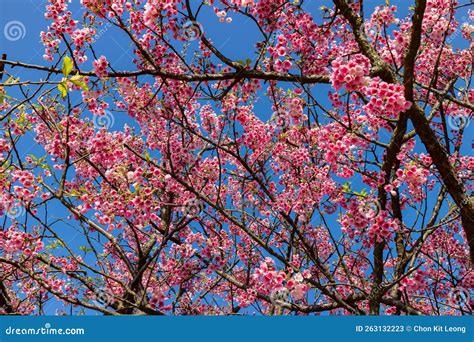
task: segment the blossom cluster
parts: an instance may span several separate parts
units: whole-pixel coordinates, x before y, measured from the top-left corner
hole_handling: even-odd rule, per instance
[[[367,57],[361,54],[357,54],[347,58],[339,57],[331,63],[332,67],[331,81],[334,88],[338,91],[342,86],[348,91],[354,91],[366,85],[368,81],[368,77],[370,69],[370,63]]]
[[[99,59],[94,61],[93,64],[94,70],[97,76],[101,78],[107,77],[107,68],[109,64],[105,56],[101,56]]]

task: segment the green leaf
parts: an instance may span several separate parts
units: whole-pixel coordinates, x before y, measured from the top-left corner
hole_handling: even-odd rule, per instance
[[[15,78],[12,76],[10,76],[5,83],[6,84],[13,84],[18,83],[20,79],[19,78]]]
[[[67,77],[73,69],[73,63],[70,57],[69,56],[65,56],[63,62],[62,73],[63,71],[64,76],[66,76]]]
[[[94,250],[91,248],[86,247],[88,246],[81,246],[79,247],[81,251],[83,251],[86,255],[89,251],[90,252]]]
[[[67,96],[68,90],[67,85],[63,82],[59,84],[58,85],[58,90],[60,91],[61,95],[63,98]]]
[[[252,62],[252,60],[248,58],[244,59],[246,60],[237,60],[236,62],[243,66],[250,66],[250,65]]]
[[[55,249],[59,247],[64,247],[63,243],[61,241],[57,240],[53,242],[51,242],[47,247],[46,245],[46,249]]]
[[[83,80],[82,82],[83,77],[79,75],[75,75],[70,78],[70,81],[75,85],[86,91],[88,91],[89,90],[87,85]]]
[[[4,93],[0,93],[0,103],[4,101],[4,99],[10,100],[11,98],[12,100],[12,97],[8,95],[7,95]]]
[[[342,187],[342,192],[346,193],[350,193],[351,191],[351,189],[350,182],[346,182]]]

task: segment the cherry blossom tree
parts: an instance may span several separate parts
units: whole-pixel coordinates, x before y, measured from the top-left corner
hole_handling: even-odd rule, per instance
[[[69,314],[222,315],[302,315],[326,313],[342,315],[459,315],[472,313],[471,291],[474,287],[474,223],[472,134],[468,130],[474,107],[472,83],[474,15],[470,2],[450,0],[421,0],[402,2],[399,9],[388,1],[370,9],[363,1],[334,0],[317,9],[314,1],[266,0],[80,0],[81,11],[73,11],[67,0],[47,0],[43,32],[37,32],[45,49],[42,66],[2,56],[0,163],[0,211],[3,216],[0,234],[0,313],[5,314],[44,314],[46,305],[62,306]],[[233,26],[238,18],[246,18],[258,41],[243,60],[235,58],[214,43],[210,27]],[[106,27],[122,33],[134,58],[127,70],[117,68],[112,55],[95,53],[107,41],[96,37]],[[35,146],[34,154],[23,154],[24,142]],[[109,124],[121,117],[126,125]]]

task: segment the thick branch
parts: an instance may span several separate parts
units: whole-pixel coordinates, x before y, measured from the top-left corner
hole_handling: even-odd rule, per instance
[[[109,72],[108,77],[112,78],[125,77],[145,76],[145,75],[162,77],[163,78],[190,82],[199,81],[215,81],[232,80],[237,78],[242,79],[253,79],[268,80],[288,82],[294,82],[306,84],[329,83],[329,76],[325,75],[306,75],[284,74],[273,72],[269,72],[254,70],[247,70],[247,69],[229,73],[184,74],[176,73],[161,70],[156,70],[146,69],[147,70]],[[51,67],[47,67],[39,65],[29,64],[17,61],[0,60],[0,63],[14,67],[20,67],[24,68],[44,71],[55,74],[62,74],[62,70]],[[97,77],[94,71],[76,71],[79,75],[93,77]]]

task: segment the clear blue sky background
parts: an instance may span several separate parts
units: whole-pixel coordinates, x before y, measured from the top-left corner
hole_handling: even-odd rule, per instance
[[[42,57],[44,48],[40,42],[39,32],[46,29],[48,23],[44,18],[44,12],[47,0],[0,0],[0,53],[7,53],[10,60],[18,60],[28,63],[49,65]],[[216,47],[235,60],[251,59],[255,56],[248,54],[254,52],[254,43],[261,38],[254,23],[242,16],[234,15],[232,24],[220,24],[217,18],[208,7],[204,7],[198,19],[203,26],[206,36],[210,37]],[[133,56],[129,41],[125,35],[114,28],[109,28],[99,36],[94,47],[98,56],[105,55],[115,70],[135,70],[132,62]],[[9,21],[19,21],[25,26],[25,36],[21,39],[14,41],[6,40],[2,30]],[[38,157],[44,156],[44,151],[33,142],[31,133],[20,142],[20,155],[34,154]],[[63,223],[59,230],[73,246],[79,246],[83,243],[80,234],[70,227],[76,224],[72,221]],[[319,7],[323,5],[331,6],[329,1],[306,0],[304,6],[307,11],[314,13],[316,20],[320,21]],[[9,72],[22,79],[38,79],[44,74],[24,69],[9,69]],[[269,103],[263,98],[256,105],[256,111],[263,120],[267,119],[272,115]],[[124,125],[137,126],[124,113],[115,115],[115,123],[111,130],[120,130]],[[56,218],[66,218],[68,214],[62,207],[49,207],[49,220]],[[405,16],[408,12],[408,6],[412,5],[414,1],[390,1],[391,4],[399,6],[399,18]],[[328,104],[326,97],[328,87],[319,85],[314,88],[314,92],[324,105]],[[373,10],[374,6],[385,3],[385,1],[376,1],[372,0],[365,3],[366,16]],[[469,153],[472,147],[471,141],[474,136],[471,129],[465,140],[464,152]],[[70,6],[77,20],[80,16],[80,9],[79,0],[73,0]],[[55,315],[56,309],[63,307],[57,303],[46,307],[46,313]],[[359,190],[365,186],[360,182],[354,182],[353,187]],[[459,36],[454,40],[454,45],[461,46],[461,40]],[[82,67],[91,70],[91,59]],[[421,144],[417,144],[417,150],[425,152]],[[384,138],[385,142],[390,138],[389,134],[385,134]],[[328,223],[335,224],[336,215]],[[410,218],[410,212],[404,216]],[[57,76],[58,81],[63,76]]]

